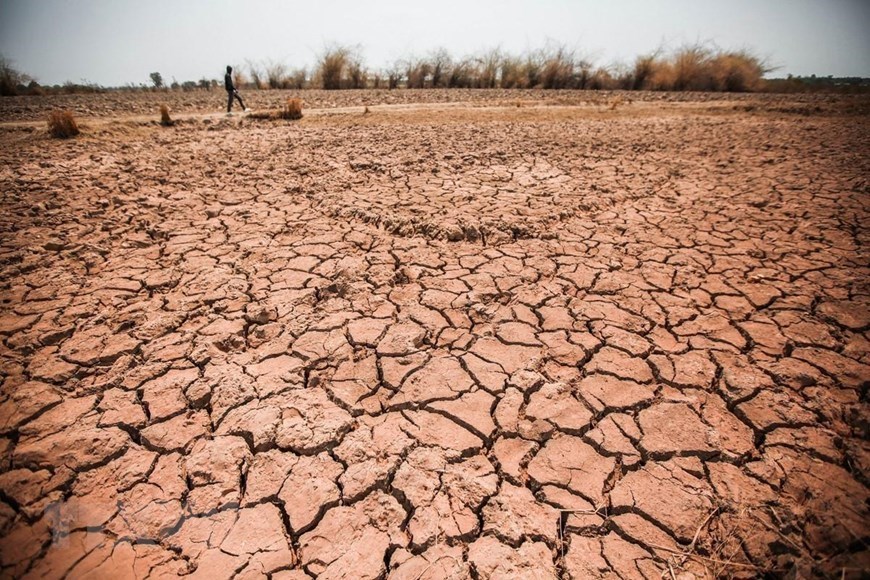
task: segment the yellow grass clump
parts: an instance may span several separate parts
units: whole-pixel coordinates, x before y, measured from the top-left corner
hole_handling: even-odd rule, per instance
[[[163,126],[172,126],[174,123],[171,118],[169,112],[169,107],[165,104],[160,104],[160,111],[161,119],[160,124]]]
[[[67,110],[55,110],[50,113],[47,121],[49,134],[56,138],[70,138],[79,134],[80,130],[71,112]]]
[[[280,116],[282,119],[293,120],[297,120],[302,118],[302,100],[297,98],[290,98],[282,108]]]

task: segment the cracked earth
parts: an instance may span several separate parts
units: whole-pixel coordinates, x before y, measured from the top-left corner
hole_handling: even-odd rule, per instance
[[[92,129],[73,141],[57,141],[21,124],[0,126],[0,576],[20,578],[392,578],[632,578],[806,575],[860,576],[870,568],[868,405],[870,305],[867,258],[870,127],[866,101],[817,97],[817,106],[767,107],[764,96],[678,106],[656,96],[617,106],[419,108],[308,116],[297,123],[194,117],[171,129],[135,122],[84,120]]]

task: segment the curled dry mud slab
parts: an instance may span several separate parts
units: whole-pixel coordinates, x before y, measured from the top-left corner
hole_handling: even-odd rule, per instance
[[[204,578],[462,578],[651,577],[675,574],[754,576],[765,571],[857,575],[869,567],[867,389],[870,372],[867,231],[870,130],[865,101],[803,100],[815,116],[765,110],[769,97],[742,97],[737,111],[707,98],[704,107],[546,108],[375,111],[366,117],[309,115],[301,123],[189,122],[173,129],[108,123],[79,139],[58,143],[9,125],[0,130],[0,301],[0,564],[3,576],[41,578],[198,576]],[[529,96],[496,93],[493,100]]]

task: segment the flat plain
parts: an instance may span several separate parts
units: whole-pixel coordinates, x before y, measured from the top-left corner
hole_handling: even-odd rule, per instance
[[[800,575],[859,577],[870,570],[868,402],[870,306],[867,247],[870,214],[870,97],[847,96],[409,90],[302,92],[306,116],[296,123],[221,113],[224,93],[117,94],[0,99],[0,576],[19,578],[392,578],[689,578]],[[70,140],[49,139],[42,120],[54,106],[73,109],[84,132]],[[277,107],[290,93],[263,91],[244,95],[256,110]],[[159,103],[168,102],[176,125],[157,125]]]

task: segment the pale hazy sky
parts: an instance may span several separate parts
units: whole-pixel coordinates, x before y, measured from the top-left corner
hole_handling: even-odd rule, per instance
[[[0,54],[44,84],[87,81],[109,86],[149,83],[149,72],[160,71],[166,82],[220,77],[226,64],[271,60],[294,67],[311,65],[325,45],[332,42],[361,46],[364,59],[371,68],[383,67],[399,58],[427,52],[442,45],[455,57],[497,46],[512,53],[542,47],[548,40],[568,45],[602,65],[628,61],[665,43],[672,47],[688,42],[711,41],[724,48],[750,48],[780,68],[773,76],[790,74],[870,77],[870,0],[330,0],[0,0]]]

